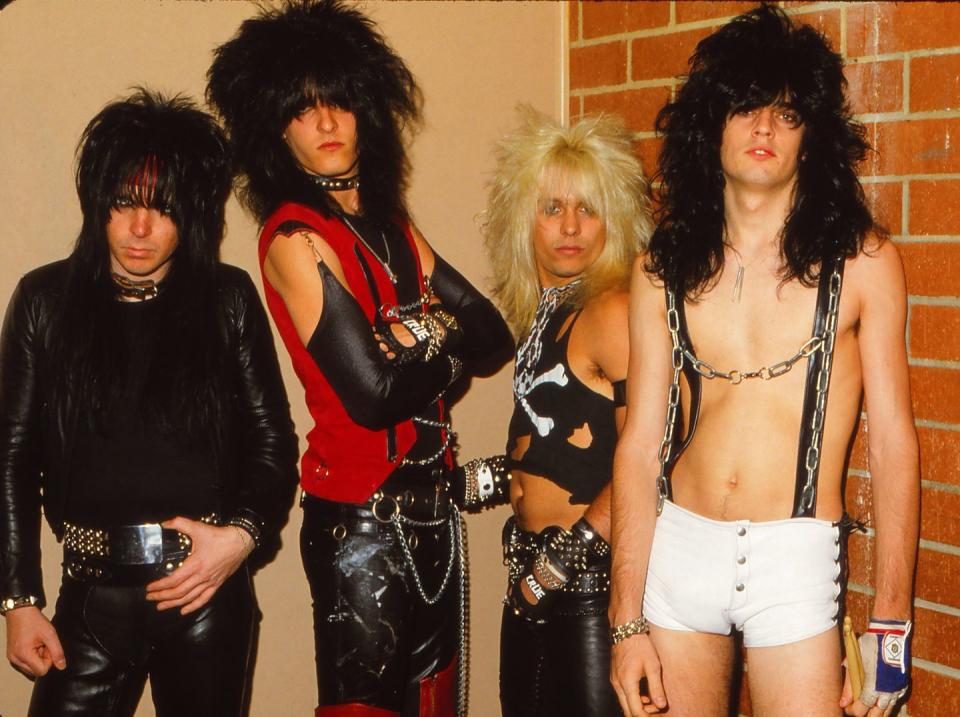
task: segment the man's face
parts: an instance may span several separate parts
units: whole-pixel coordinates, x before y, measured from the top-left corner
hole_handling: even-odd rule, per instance
[[[721,149],[721,165],[728,186],[735,188],[764,189],[776,189],[793,185],[797,174],[799,150],[804,130],[797,112],[781,105],[773,105],[730,114],[723,131]]]
[[[355,174],[357,159],[357,138],[356,119],[353,113],[339,108],[318,103],[302,112],[289,123],[284,134],[284,138],[294,158],[307,172],[328,177],[343,177]]]
[[[543,192],[537,203],[537,210],[533,236],[534,255],[541,284],[544,288],[567,284],[581,275],[596,261],[602,251],[605,241],[605,225],[594,209],[573,193],[555,192]]]
[[[158,282],[166,275],[179,240],[177,228],[170,216],[159,209],[145,207],[126,200],[121,200],[111,209],[107,235],[111,258],[111,271],[134,281],[151,279]]]

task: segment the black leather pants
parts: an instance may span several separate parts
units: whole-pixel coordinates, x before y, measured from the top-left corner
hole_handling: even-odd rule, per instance
[[[53,621],[65,651],[67,666],[64,671],[52,669],[35,683],[28,717],[116,717],[133,715],[149,677],[157,717],[240,717],[248,711],[249,688],[259,616],[247,570],[245,566],[225,582],[206,606],[184,617],[175,609],[159,613],[155,603],[146,601],[144,586],[118,586],[79,581],[64,575]]]
[[[504,606],[501,628],[500,657],[500,697],[503,717],[623,717],[609,679],[610,655],[608,610],[609,592],[605,590],[588,593],[564,592],[557,596],[550,614],[543,623],[535,623],[515,614],[509,606]],[[539,544],[536,534],[518,530],[513,548],[523,551]],[[599,570],[581,577],[581,582],[587,585],[594,583]],[[505,534],[505,542],[511,528],[509,522]]]
[[[363,705],[409,717],[427,714],[442,717],[455,715],[459,604],[458,563],[454,567],[446,590],[436,605],[427,605],[419,594],[404,559],[394,524],[378,521],[367,508],[306,497],[304,504],[304,518],[301,533],[301,553],[313,600],[317,676],[319,697],[318,715],[363,714]],[[403,528],[427,596],[433,596],[441,584],[450,559],[450,521],[434,528]],[[432,518],[410,512],[411,518]],[[389,510],[377,514],[389,515]]]

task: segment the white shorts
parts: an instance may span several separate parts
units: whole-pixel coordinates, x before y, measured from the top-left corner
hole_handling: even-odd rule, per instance
[[[819,634],[836,626],[840,588],[840,530],[837,524],[812,518],[796,518],[767,522],[736,521],[725,522],[708,519],[667,502],[656,522],[644,597],[644,613],[650,623],[665,629],[729,635],[732,627],[742,631],[746,647],[766,647],[793,643]]]

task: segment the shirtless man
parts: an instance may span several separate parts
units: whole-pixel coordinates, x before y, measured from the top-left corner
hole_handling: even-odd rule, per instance
[[[522,128],[501,142],[489,200],[485,237],[497,281],[495,289],[502,311],[518,337],[514,383],[514,411],[510,425],[506,460],[466,463],[468,508],[509,499],[514,511],[504,530],[504,549],[510,577],[501,630],[500,697],[504,717],[609,717],[620,712],[608,679],[609,488],[616,437],[624,417],[622,385],[627,371],[627,313],[630,266],[651,233],[646,183],[633,150],[632,136],[619,121],[609,116],[586,118],[566,128],[533,111],[524,111]],[[505,469],[511,470],[512,482],[503,481]]]
[[[753,715],[890,715],[908,686],[912,578],[918,537],[918,450],[911,408],[905,345],[906,290],[899,253],[874,225],[853,168],[867,150],[862,128],[851,120],[843,91],[842,60],[812,28],[794,26],[782,11],[765,5],[735,19],[698,45],[685,86],[656,119],[665,141],[661,157],[662,215],[647,255],[637,261],[631,290],[628,412],[615,460],[613,496],[612,680],[626,714],[727,715],[734,657],[732,628],[744,632]],[[870,629],[859,641],[867,673],[860,700],[841,688],[840,645],[836,628],[841,581],[843,468],[864,397],[868,411],[877,567]]]

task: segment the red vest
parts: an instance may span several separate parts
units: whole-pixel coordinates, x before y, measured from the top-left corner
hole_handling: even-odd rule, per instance
[[[358,249],[366,260],[382,302],[397,304],[395,289],[379,261],[337,217],[326,218],[302,204],[284,203],[272,214],[264,225],[259,242],[259,259],[267,306],[291,358],[294,369],[305,389],[306,404],[315,424],[307,435],[307,448],[301,460],[301,485],[307,493],[328,500],[355,503],[365,503],[401,461],[416,441],[416,430],[412,421],[406,420],[386,430],[369,430],[352,421],[340,400],[300,340],[283,300],[262,271],[267,252],[279,226],[290,220],[310,226],[322,237],[338,256],[349,288],[372,326],[378,309],[368,283],[354,252]],[[416,260],[420,294],[425,288],[418,252],[408,226],[404,226],[404,233]],[[389,455],[391,432],[394,440],[393,456]]]

